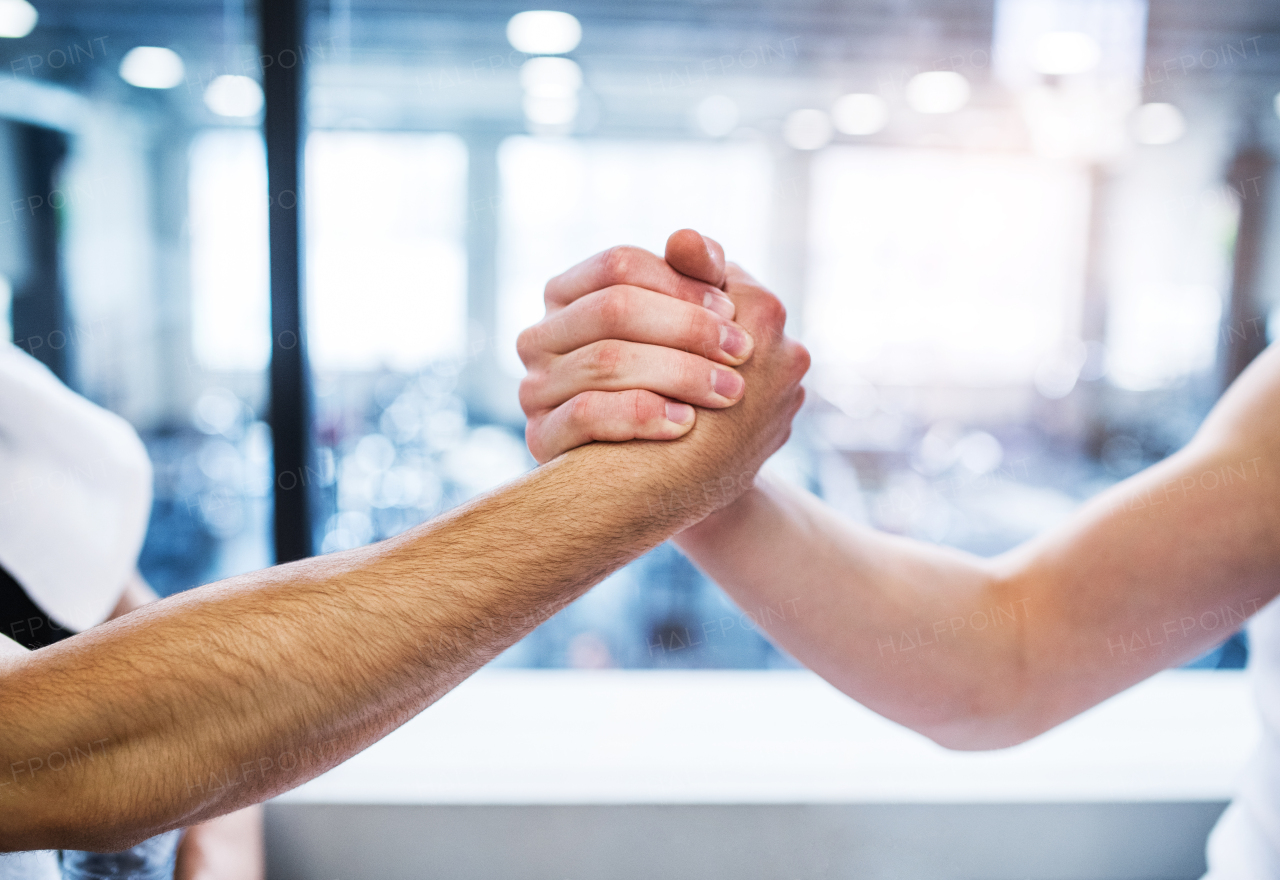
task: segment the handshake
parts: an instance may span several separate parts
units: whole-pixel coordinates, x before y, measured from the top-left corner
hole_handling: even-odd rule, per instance
[[[738,464],[750,474],[789,437],[791,420],[805,399],[800,383],[810,363],[805,347],[784,335],[785,310],[780,301],[735,264],[726,263],[721,245],[687,228],[669,236],[664,259],[640,248],[616,247],[598,254],[548,282],[545,291],[546,317],[519,335],[518,352],[529,373],[520,386],[520,403],[528,418],[527,443],[539,464],[592,441],[677,440],[687,437],[698,420],[707,421],[706,430],[689,437],[723,474]]]
[[[1187,449],[1129,479],[1032,542],[991,560],[875,531],[844,519],[805,491],[755,474],[788,437],[810,356],[785,334],[782,304],[698,233],[683,229],[669,238],[664,259],[637,248],[613,248],[556,277],[546,286],[546,318],[520,335],[519,352],[529,372],[520,389],[530,450],[543,467],[385,542],[249,573],[152,603],[120,601],[115,619],[33,652],[0,634],[0,705],[23,708],[0,716],[0,745],[9,778],[0,773],[0,851],[119,850],[164,832],[230,815],[312,778],[385,736],[609,574],[669,538],[744,609],[801,602],[801,612],[761,624],[780,647],[861,704],[951,748],[986,749],[1022,743],[1162,669],[1204,654],[1225,632],[1280,594],[1280,350],[1273,346],[1232,387]],[[0,395],[58,402],[81,417],[66,433],[93,437],[90,407],[20,358],[0,362]],[[1275,603],[1259,614],[1261,672],[1275,682],[1280,620]],[[101,744],[101,753],[65,774],[45,771],[50,748],[73,743]],[[1223,823],[1252,851],[1265,851],[1241,809],[1232,807]],[[76,551],[83,542],[60,522],[46,557]],[[308,755],[270,774],[247,773],[268,755]],[[215,632],[218,647],[193,664],[189,647]],[[190,876],[252,878],[261,870],[242,867]],[[674,505],[645,503],[677,491],[690,500]],[[1249,463],[1241,479],[1202,481]],[[1167,622],[1190,619],[1201,624],[1174,634]],[[1164,489],[1158,518],[1144,507]],[[237,785],[204,785],[203,780],[233,778]]]

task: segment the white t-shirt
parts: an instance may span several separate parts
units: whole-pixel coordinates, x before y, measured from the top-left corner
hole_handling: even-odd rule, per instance
[[[1248,764],[1238,792],[1210,836],[1207,853],[1209,871],[1204,880],[1273,880],[1280,877],[1280,600],[1275,600],[1261,610],[1249,623],[1249,667],[1262,724],[1262,741]]]
[[[0,343],[0,563],[57,624],[77,632],[103,622],[115,607],[140,552],[151,508],[151,468],[145,449],[131,425],[74,393],[36,360],[9,343]]]

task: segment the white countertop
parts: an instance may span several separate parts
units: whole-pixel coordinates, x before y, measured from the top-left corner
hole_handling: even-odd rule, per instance
[[[1029,743],[999,752],[952,753],[854,703],[812,674],[805,672],[483,671],[402,728],[334,770],[277,799],[281,803],[334,804],[489,804],[1065,803],[1228,800],[1260,731],[1245,673],[1177,671],[1163,673]]]

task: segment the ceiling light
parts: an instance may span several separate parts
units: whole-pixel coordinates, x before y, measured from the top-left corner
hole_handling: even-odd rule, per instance
[[[567,58],[547,57],[538,57],[527,60],[520,68],[520,82],[527,95],[535,97],[559,97],[575,95],[582,85],[583,79],[581,70],[575,62]]]
[[[907,83],[905,94],[908,104],[917,112],[929,114],[941,114],[955,112],[966,104],[970,95],[969,83],[965,77],[955,71],[931,71],[917,74]]]
[[[731,133],[737,126],[739,118],[738,105],[730,98],[723,95],[713,95],[706,98],[697,105],[695,116],[699,128],[707,135],[713,137],[722,137]]]
[[[1049,75],[1067,75],[1083,73],[1096,68],[1101,59],[1101,50],[1097,41],[1086,33],[1073,31],[1058,31],[1041,35],[1036,41],[1033,53],[1033,66],[1037,72]]]
[[[1278,92],[1274,99],[1274,108],[1277,116],[1280,116],[1280,92]]]
[[[182,83],[184,76],[184,65],[178,54],[167,48],[140,46],[130,50],[124,57],[120,66],[120,76],[128,83],[137,87],[153,89],[170,89]]]
[[[1138,143],[1149,145],[1165,145],[1176,141],[1185,133],[1186,123],[1183,114],[1176,106],[1166,103],[1149,103],[1141,106],[1135,110],[1131,122],[1133,136]]]
[[[989,60],[993,79],[1017,92],[1040,87],[1045,75],[1065,75],[1092,72],[1098,78],[1087,85],[1091,88],[1114,89],[1135,87],[1151,75],[1143,67],[1147,44],[1148,10],[1157,4],[1144,0],[996,0]],[[970,55],[970,64],[982,66]]]
[[[861,93],[844,95],[834,103],[831,113],[835,127],[840,132],[850,135],[866,135],[873,134],[883,129],[888,119],[888,106],[885,100],[877,95]]]
[[[575,95],[545,96],[528,95],[524,98],[523,107],[526,118],[531,125],[539,127],[562,127],[571,124],[578,113],[578,99]]]
[[[552,55],[570,52],[579,44],[582,34],[581,24],[572,14],[556,11],[528,11],[515,14],[507,24],[507,39],[516,50],[529,54],[540,55]]]
[[[209,109],[216,114],[227,117],[250,117],[256,115],[262,108],[264,101],[262,89],[258,83],[250,77],[237,75],[221,75],[212,80],[204,93],[204,102]]]
[[[793,148],[801,150],[814,150],[825,146],[831,140],[833,128],[830,118],[824,111],[813,109],[802,109],[792,112],[786,119],[783,130],[784,139]]]
[[[0,37],[9,38],[21,38],[27,36],[35,27],[38,20],[38,11],[27,0],[0,0]]]

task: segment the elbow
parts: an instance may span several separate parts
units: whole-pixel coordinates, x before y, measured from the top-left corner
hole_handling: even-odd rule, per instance
[[[1046,699],[1049,690],[1024,668],[1007,669],[1007,674],[986,678],[983,683],[964,692],[925,715],[918,716],[911,728],[946,749],[956,751],[986,751],[1010,748],[1027,742],[1050,730],[1066,718],[1052,699]]]
[[[947,705],[910,727],[944,748],[955,751],[986,751],[1010,748],[1028,742],[1053,728],[1065,718],[1057,714],[1053,701],[1041,699],[1046,691],[1026,675],[1011,675],[1003,679],[1005,686],[994,689],[986,685]]]
[[[961,692],[938,693],[935,689],[908,705],[866,705],[874,711],[949,750],[956,751],[986,751],[1010,748],[1024,743],[1051,729],[1055,724],[1039,701],[1011,696],[1008,691],[994,691],[986,685]]]
[[[101,853],[115,853],[128,850],[164,831],[164,829],[149,829],[145,830],[119,825],[105,824],[98,828],[82,828],[71,830],[65,830],[59,836],[63,842],[58,845],[58,849],[69,849]]]
[[[989,751],[1010,748],[1026,743],[1050,729],[1051,725],[1041,725],[1015,719],[965,718],[934,726],[916,728],[916,731],[944,748],[953,751]]]
[[[122,852],[166,830],[171,827],[147,827],[120,814],[93,817],[75,809],[62,809],[50,803],[46,810],[32,809],[29,802],[26,809],[17,809],[13,815],[0,809],[0,853],[52,850],[74,850],[103,853]]]
[[[101,853],[115,853],[128,850],[161,832],[143,831],[128,828],[105,827],[97,829],[75,828],[36,828],[14,832],[7,829],[0,832],[0,853],[10,853],[49,850],[71,850]]]
[[[1055,688],[1028,649],[1029,632],[1025,611],[1022,617],[1015,612],[1008,626],[999,630],[1000,638],[993,641],[977,665],[968,667],[970,674],[952,681],[953,689],[940,701],[933,701],[934,712],[912,728],[944,748],[955,751],[986,751],[1010,748],[1027,742],[1050,730],[1066,718],[1053,694]],[[1013,608],[1033,594],[1016,562],[1006,560],[988,567],[989,592],[997,606]]]

